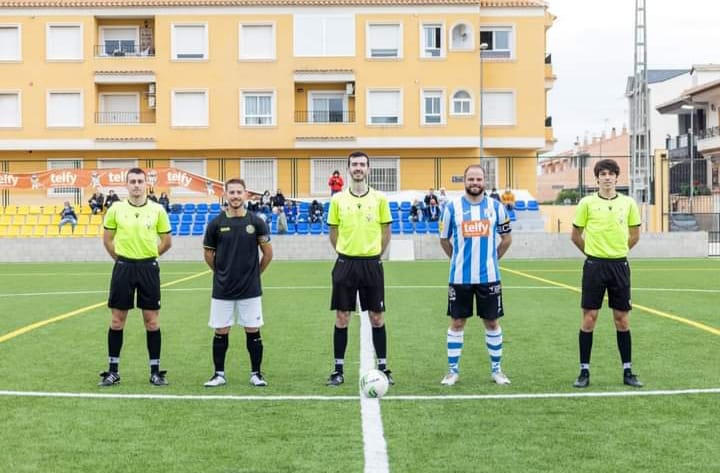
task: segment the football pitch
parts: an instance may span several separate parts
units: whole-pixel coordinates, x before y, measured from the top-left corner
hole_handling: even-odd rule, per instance
[[[131,311],[126,328],[120,368],[123,383],[111,388],[97,388],[98,373],[107,367],[106,339],[109,316],[106,302],[111,263],[2,264],[0,276],[0,472],[205,472],[210,473],[309,472],[618,472],[718,472],[720,464],[720,259],[631,260],[634,309],[631,316],[634,369],[646,387],[636,390],[623,385],[611,313],[604,307],[595,331],[590,388],[580,391],[571,386],[578,372],[579,285],[582,262],[578,260],[503,260],[504,336],[503,368],[512,381],[510,387],[491,384],[482,324],[476,319],[467,323],[459,384],[449,388],[439,384],[447,369],[446,346],[447,262],[389,262],[385,264],[389,365],[397,382],[369,415],[356,391],[361,354],[361,322],[353,315],[346,361],[346,384],[336,389],[323,385],[332,368],[332,330],[334,315],[329,309],[331,262],[273,262],[263,277],[265,325],[262,330],[265,349],[263,368],[270,386],[256,389],[248,384],[249,363],[241,328],[235,328],[230,337],[226,386],[209,390],[201,385],[212,375],[211,331],[207,326],[211,277],[204,264],[162,262],[163,308],[160,317],[163,336],[162,369],[167,369],[170,385],[162,389],[149,385],[144,329],[139,311]]]

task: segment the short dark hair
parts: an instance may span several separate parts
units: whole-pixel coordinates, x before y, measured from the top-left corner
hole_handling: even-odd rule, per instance
[[[139,174],[145,176],[147,176],[146,175],[145,171],[141,168],[137,167],[133,167],[128,170],[126,176],[126,182],[128,179],[127,175],[128,176],[131,174]]]
[[[370,159],[368,155],[368,154],[363,151],[356,150],[356,151],[351,152],[348,156],[347,163],[348,167],[350,166],[350,162],[351,158],[361,157],[365,157],[366,158],[368,167],[370,166]]]
[[[467,166],[462,177],[465,178],[467,174],[470,169],[480,169],[483,173],[483,178],[485,174],[485,171],[483,167],[479,164],[472,164],[468,166]]]
[[[618,164],[615,160],[611,159],[602,159],[595,164],[593,171],[596,178],[599,177],[600,172],[606,170],[611,172],[618,176],[620,175],[620,168]]]
[[[244,180],[240,178],[232,178],[225,182],[224,187],[226,191],[228,187],[231,184],[237,184],[242,185],[245,190],[247,189],[246,184]]]

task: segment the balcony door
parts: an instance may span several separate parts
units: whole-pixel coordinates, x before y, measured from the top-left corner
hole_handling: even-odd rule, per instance
[[[98,123],[121,124],[140,123],[140,101],[139,94],[135,93],[125,94],[115,93],[117,94],[100,94],[100,111]]]
[[[339,123],[348,122],[347,103],[347,96],[344,92],[336,91],[309,91],[309,122],[318,123]]]
[[[134,56],[138,54],[139,34],[139,28],[132,26],[126,27],[101,27],[102,47],[101,55],[108,56]]]

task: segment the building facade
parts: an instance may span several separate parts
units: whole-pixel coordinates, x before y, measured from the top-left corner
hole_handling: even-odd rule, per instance
[[[467,1],[420,0],[413,2],[357,0],[242,0],[194,1],[81,0],[69,3],[50,1],[0,1],[0,172],[15,173],[74,168],[174,167],[219,180],[241,175],[253,191],[282,189],[287,196],[328,196],[327,179],[334,169],[344,170],[347,152],[363,148],[373,157],[373,185],[387,192],[434,187],[460,189],[463,168],[480,158],[480,133],[489,180],[499,187],[535,188],[536,155],[552,145],[552,130],[546,119],[546,94],[555,80],[545,47],[546,32],[554,18],[541,0]],[[71,189],[52,189],[42,196],[3,185],[3,202],[53,197],[65,198]],[[176,197],[194,197],[191,192],[173,188]]]

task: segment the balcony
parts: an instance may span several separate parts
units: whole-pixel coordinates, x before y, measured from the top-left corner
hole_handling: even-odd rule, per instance
[[[699,132],[697,138],[697,150],[701,152],[712,152],[720,150],[720,127],[716,126]]]
[[[335,123],[355,123],[355,112],[342,110],[332,111],[324,110],[326,111],[301,111],[295,110],[295,123],[320,123],[324,124]]]
[[[682,158],[689,159],[690,153],[689,143],[690,139],[688,134],[684,134],[673,137],[666,137],[666,148],[668,151],[668,158]],[[697,146],[698,138],[696,134],[694,141],[694,152],[697,157],[698,152],[698,148]]]
[[[544,61],[544,71],[545,89],[547,90],[552,89],[554,83],[557,78],[553,73],[552,60],[552,54],[546,54]]]
[[[95,45],[94,48],[96,57],[155,57],[155,47],[149,46],[142,48],[133,41],[106,41],[106,43],[102,45]]]
[[[120,125],[131,125],[138,124],[155,123],[156,120],[154,112],[138,112],[116,111],[95,112],[95,124]]]
[[[142,58],[155,56],[155,21],[153,17],[127,17],[121,9],[114,12],[95,17],[94,54],[96,58]]]

